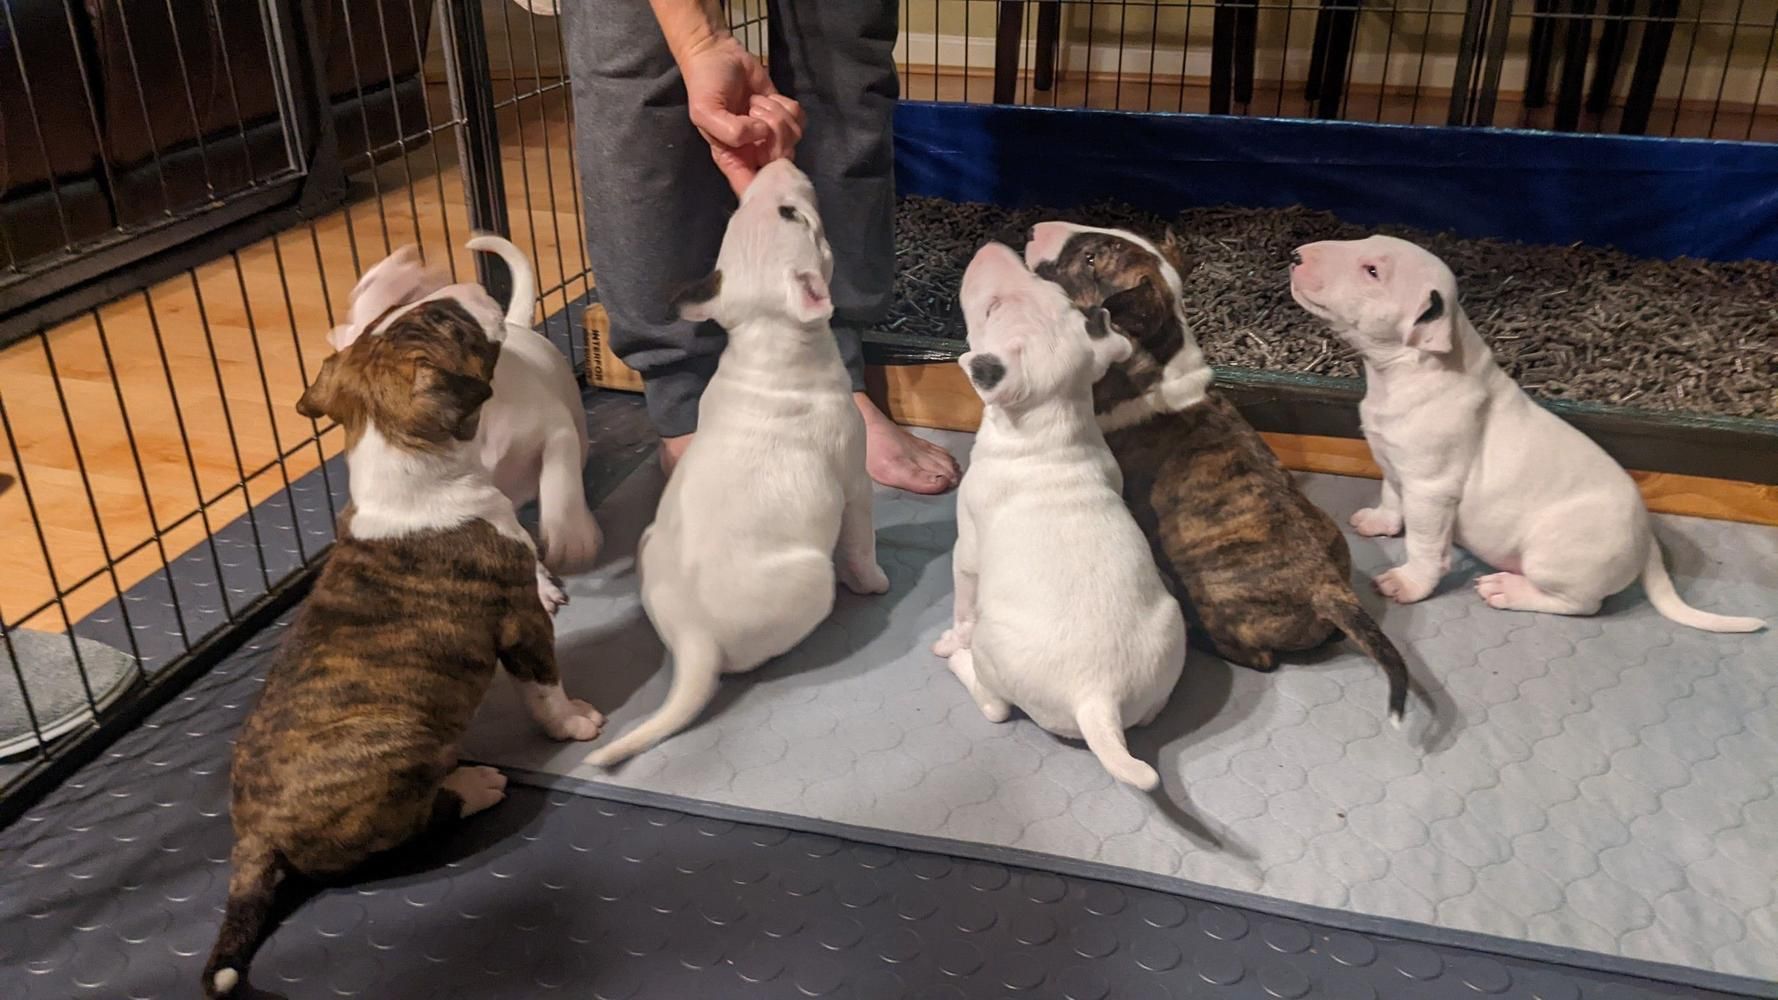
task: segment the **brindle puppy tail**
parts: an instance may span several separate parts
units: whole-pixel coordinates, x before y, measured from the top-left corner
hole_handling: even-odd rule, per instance
[[[1318,615],[1342,632],[1363,652],[1382,667],[1389,684],[1389,716],[1393,726],[1401,728],[1408,693],[1409,677],[1407,666],[1398,650],[1348,588],[1330,589],[1316,596],[1312,603]]]
[[[231,859],[232,870],[224,917],[218,939],[203,973],[203,990],[206,997],[230,997],[245,980],[248,965],[264,938],[276,890],[288,870],[281,858],[270,848],[252,841],[241,841],[236,844]]]

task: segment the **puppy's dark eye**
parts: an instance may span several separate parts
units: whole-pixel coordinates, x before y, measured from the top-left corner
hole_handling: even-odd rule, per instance
[[[1378,269],[1375,265],[1366,264],[1368,265],[1364,265],[1364,269],[1368,276],[1374,279],[1378,279],[1380,277]]]
[[[1094,268],[1096,265],[1096,255],[1092,252],[1087,252],[1084,256],[1085,264],[1090,268]]]
[[[781,218],[787,221],[800,222],[800,218],[796,209],[789,205],[781,205],[779,208],[779,214]]]

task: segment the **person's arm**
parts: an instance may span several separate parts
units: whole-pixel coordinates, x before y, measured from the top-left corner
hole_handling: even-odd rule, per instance
[[[676,62],[683,64],[687,55],[711,45],[719,38],[728,36],[720,8],[716,0],[650,0],[652,10]]]
[[[728,32],[716,0],[650,0],[651,8],[688,89],[688,116],[711,147],[712,158],[739,195],[765,163],[790,156],[802,133],[804,116],[800,104],[778,93],[763,65]]]

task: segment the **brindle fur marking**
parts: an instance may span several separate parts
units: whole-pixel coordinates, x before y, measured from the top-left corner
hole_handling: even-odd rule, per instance
[[[1337,524],[1305,497],[1262,439],[1232,405],[1212,390],[1203,402],[1178,412],[1162,413],[1106,436],[1124,477],[1124,498],[1150,542],[1158,565],[1194,627],[1191,636],[1231,662],[1267,672],[1277,667],[1277,653],[1314,649],[1340,631],[1380,664],[1390,679],[1390,714],[1398,718],[1405,702],[1408,673],[1399,653],[1363,608],[1350,584],[1351,556]],[[1130,359],[1113,368],[1095,387],[1095,411],[1101,414],[1152,389],[1187,337],[1159,261],[1138,244],[1107,234],[1087,232],[1072,234],[1057,258],[1036,268],[1039,275],[1059,284],[1077,307],[1090,314],[1102,307],[1135,347]],[[1176,268],[1186,263],[1170,233],[1158,249]]]
[[[262,939],[276,888],[287,874],[323,876],[347,872],[373,855],[458,819],[464,800],[440,784],[456,763],[456,745],[501,664],[519,679],[557,683],[552,622],[537,598],[534,553],[479,518],[454,528],[373,540],[355,539],[343,531],[268,672],[260,700],[244,724],[233,751],[231,813],[235,836],[227,912],[202,982],[208,996],[237,990]],[[456,304],[443,299],[401,317],[385,336],[363,338],[330,359],[303,402],[342,421],[355,442],[371,419],[388,439],[426,450],[458,439],[485,399],[498,349]]]

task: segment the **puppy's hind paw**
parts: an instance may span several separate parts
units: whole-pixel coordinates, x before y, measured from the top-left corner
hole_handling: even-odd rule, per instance
[[[505,775],[492,767],[480,766],[458,767],[444,778],[442,786],[458,795],[462,801],[461,817],[467,817],[491,807],[504,799],[507,780]]]
[[[857,568],[841,564],[837,573],[840,583],[853,593],[861,595],[873,595],[885,593],[889,590],[890,584],[889,578],[879,564],[872,563],[862,568]]]
[[[1402,515],[1398,512],[1384,510],[1380,508],[1367,508],[1356,511],[1351,517],[1349,523],[1360,535],[1368,537],[1393,537],[1402,533],[1404,525]]]
[[[1437,584],[1437,577],[1421,576],[1404,566],[1397,567],[1375,577],[1373,582],[1380,593],[1399,604],[1409,604],[1418,602],[1431,595]]]

